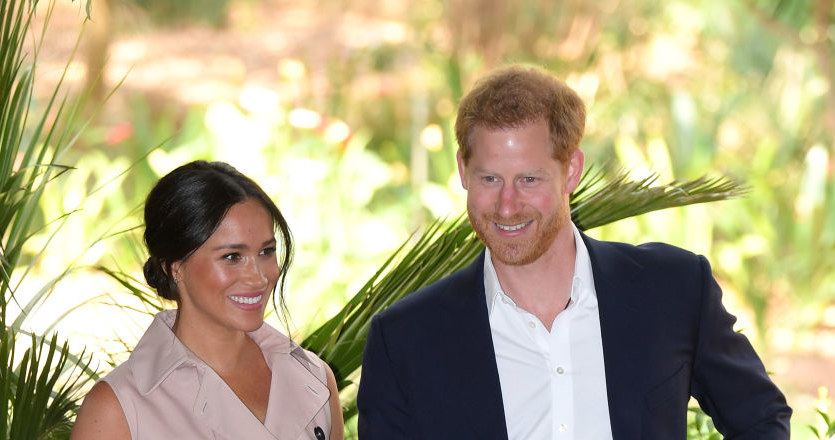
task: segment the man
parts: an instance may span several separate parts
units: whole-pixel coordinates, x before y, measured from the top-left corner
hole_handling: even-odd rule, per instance
[[[722,307],[720,289],[705,258],[659,242],[638,246],[592,240],[577,230],[570,219],[568,196],[578,186],[585,158],[578,147],[585,125],[585,106],[573,91],[542,70],[509,66],[483,79],[461,102],[455,129],[459,145],[458,166],[471,224],[487,248],[472,265],[406,297],[375,317],[369,330],[358,397],[360,440],[395,439],[685,439],[688,400],[693,395],[727,439],[788,439],[791,410],[746,338],[732,329],[735,318]]]

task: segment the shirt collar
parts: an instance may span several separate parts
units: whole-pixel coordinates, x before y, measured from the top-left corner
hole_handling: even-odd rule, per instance
[[[176,319],[176,310],[164,310],[155,315],[154,320],[136,346],[131,355],[131,369],[140,392],[145,395],[151,392],[169,376],[174,370],[184,365],[205,365],[205,362],[187,348],[176,336],[171,329]],[[261,349],[267,361],[272,369],[273,354],[290,354],[304,364],[307,369],[312,371],[314,365],[303,349],[290,339],[276,330],[265,323],[255,331],[247,333]]]
[[[576,251],[574,273],[572,282],[571,303],[580,303],[585,297],[585,292],[590,292],[591,295],[595,295],[593,287],[593,278],[590,259],[587,248],[577,227],[570,221],[575,241]],[[489,248],[485,249],[484,268],[484,282],[488,311],[488,316],[492,313],[494,302],[504,295],[493,264]],[[512,301],[509,297],[508,300]]]

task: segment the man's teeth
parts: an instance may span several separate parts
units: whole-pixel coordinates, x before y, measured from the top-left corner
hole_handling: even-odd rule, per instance
[[[236,302],[243,304],[253,304],[257,303],[261,300],[262,296],[263,295],[259,295],[254,297],[234,296],[230,296],[229,298]]]
[[[526,223],[522,223],[514,225],[504,225],[496,223],[497,227],[502,230],[507,231],[514,231],[518,230],[522,228],[528,224],[528,222],[524,222]]]

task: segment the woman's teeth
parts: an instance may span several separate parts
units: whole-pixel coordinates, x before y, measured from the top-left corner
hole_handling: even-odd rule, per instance
[[[236,302],[243,304],[254,304],[260,302],[262,295],[258,295],[258,296],[251,297],[237,296],[230,296],[229,298]]]

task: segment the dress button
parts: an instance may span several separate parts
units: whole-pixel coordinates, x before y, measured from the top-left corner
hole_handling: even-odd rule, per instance
[[[557,366],[556,368],[556,372],[561,375],[563,375],[565,373],[565,369],[561,366]]]

